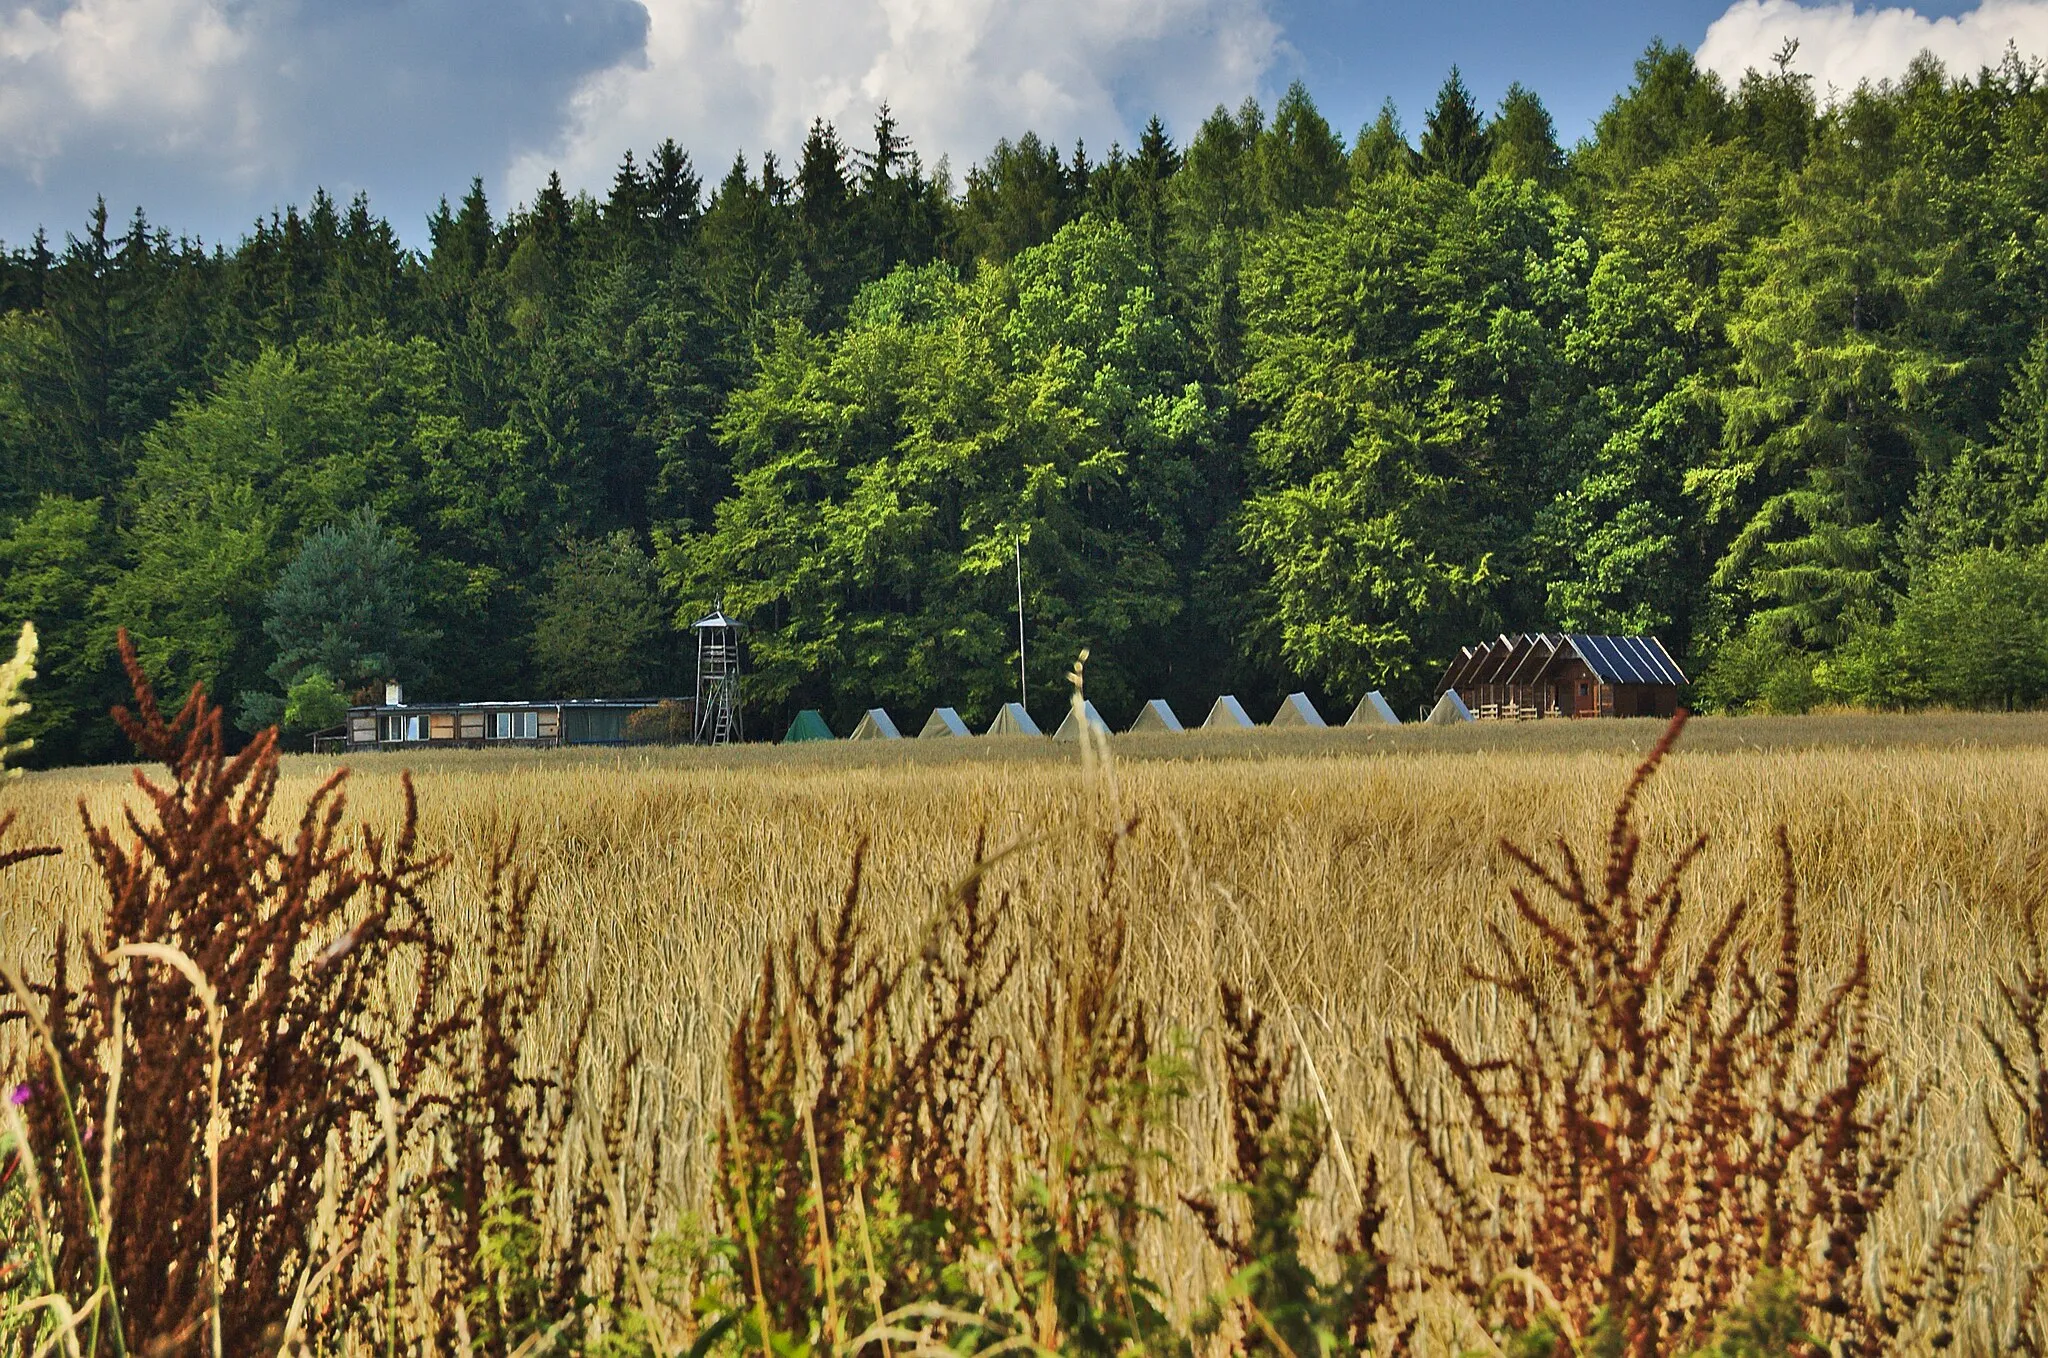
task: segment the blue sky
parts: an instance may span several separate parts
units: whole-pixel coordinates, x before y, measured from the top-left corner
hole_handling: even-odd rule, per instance
[[[1514,81],[1534,90],[1544,99],[1567,146],[1590,132],[1595,119],[1630,81],[1634,62],[1654,38],[1697,51],[1710,25],[1731,7],[1724,0],[1586,0],[1573,4],[1536,4],[1497,0],[1413,4],[1345,3],[1341,0],[1282,0],[1273,8],[1294,50],[1292,61],[1334,124],[1350,135],[1376,116],[1383,97],[1395,99],[1412,140],[1449,67],[1455,63],[1476,95],[1490,107]],[[1920,16],[1955,15],[1976,7],[1959,0],[1914,5]]]
[[[1684,45],[1731,79],[1796,35],[1801,65],[1824,91],[1894,75],[1924,46],[1962,70],[1995,58],[2009,40],[2033,56],[2048,50],[2048,0],[1946,0],[1913,8],[1803,0],[1597,0],[1569,5],[1302,0],[347,0],[0,0],[0,240],[18,246],[43,224],[57,242],[81,225],[97,193],[121,221],[139,204],[171,231],[232,240],[255,219],[324,187],[344,200],[359,189],[415,245],[437,198],[481,175],[500,209],[528,198],[553,168],[574,188],[604,189],[621,152],[675,136],[714,182],[738,151],[792,153],[813,115],[831,118],[857,143],[885,98],[928,160],[949,159],[956,176],[1001,137],[1032,129],[1065,145],[1080,137],[1098,153],[1159,111],[1181,139],[1215,103],[1272,97],[1299,76],[1347,138],[1391,95],[1412,137],[1452,63],[1488,107],[1517,79],[1544,97],[1567,144],[1585,134],[1653,37]]]
[[[1295,52],[1299,70],[1333,124],[1351,135],[1376,116],[1382,98],[1395,99],[1412,140],[1448,68],[1455,63],[1476,95],[1490,106],[1516,80],[1542,96],[1567,144],[1590,131],[1592,122],[1629,81],[1633,62],[1654,37],[1694,49],[1726,4],[1694,0],[1595,0],[1569,5],[1537,5],[1501,0],[1416,5],[1347,3],[1342,0],[1285,0],[1274,8]]]

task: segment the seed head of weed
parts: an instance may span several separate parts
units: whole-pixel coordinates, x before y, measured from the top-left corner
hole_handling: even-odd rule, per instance
[[[1416,1043],[1449,1088],[1451,1112],[1434,1114],[1420,1092],[1420,1061],[1388,1042],[1393,1086],[1411,1141],[1434,1181],[1447,1248],[1435,1266],[1491,1325],[1595,1336],[1616,1354],[1647,1355],[1696,1348],[1766,1273],[1788,1276],[1813,1330],[1844,1352],[1881,1352],[1906,1326],[1953,1299],[1946,1285],[1984,1203],[1967,1202],[1916,1268],[1892,1271],[1882,1291],[1866,1286],[1872,1228],[1901,1174],[1913,1107],[1885,1104],[1878,1083],[1883,1058],[1869,1041],[1867,952],[1818,994],[1809,990],[1791,848],[1780,829],[1776,949],[1761,958],[1739,931],[1751,909],[1746,899],[1705,913],[1705,943],[1688,956],[1674,944],[1693,905],[1683,883],[1706,841],[1691,841],[1646,888],[1641,879],[1638,799],[1683,730],[1682,713],[1627,782],[1607,827],[1604,861],[1591,873],[1562,838],[1551,864],[1509,842],[1501,847],[1535,882],[1510,889],[1515,926],[1488,925],[1494,956],[1468,973],[1515,1017],[1490,1052],[1470,1051],[1440,1026],[1423,1025]]]

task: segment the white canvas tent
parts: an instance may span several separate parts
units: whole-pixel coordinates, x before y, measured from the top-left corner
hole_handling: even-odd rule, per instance
[[[1186,729],[1165,699],[1151,699],[1143,706],[1129,728],[1130,733],[1183,733]]]
[[[1249,730],[1255,727],[1239,700],[1234,695],[1223,695],[1216,700],[1203,724],[1204,730]]]
[[[1082,727],[1070,702],[1066,715],[1053,736],[1056,741],[1079,741]],[[1109,734],[1109,729],[1091,702],[1083,700],[1082,712],[1088,725],[1100,734]]]
[[[901,739],[901,733],[885,709],[877,708],[867,710],[851,734],[848,740],[890,740]]]
[[[953,706],[941,706],[935,708],[919,733],[919,738],[965,737],[972,734]]]
[[[1455,689],[1445,691],[1425,720],[1426,725],[1452,725],[1471,722],[1475,719],[1470,710]]]
[[[1269,724],[1275,728],[1326,728],[1327,724],[1305,693],[1297,691],[1287,696]]]
[[[985,735],[1019,735],[1042,736],[1043,732],[1033,720],[1027,710],[1018,702],[1009,702],[1004,704],[986,731]]]
[[[1388,726],[1393,727],[1402,725],[1399,718],[1380,692],[1375,690],[1367,693],[1362,697],[1346,723],[1349,728]]]

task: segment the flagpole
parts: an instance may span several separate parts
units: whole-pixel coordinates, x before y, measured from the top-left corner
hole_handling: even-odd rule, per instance
[[[1020,705],[1028,709],[1028,697],[1026,685],[1025,646],[1025,625],[1021,567],[1021,538],[1012,538],[1016,565],[1016,590],[1019,644],[1019,671]]]

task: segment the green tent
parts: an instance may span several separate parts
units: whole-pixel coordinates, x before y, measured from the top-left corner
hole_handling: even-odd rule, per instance
[[[781,742],[785,744],[812,741],[830,741],[836,738],[817,709],[804,709],[797,714]]]

